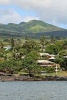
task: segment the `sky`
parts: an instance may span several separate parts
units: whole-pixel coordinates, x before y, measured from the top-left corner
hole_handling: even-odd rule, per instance
[[[41,20],[47,23],[53,24],[53,25],[65,28],[67,29],[67,0],[0,0],[0,23],[6,24],[11,23],[17,23],[17,24],[24,21],[26,22],[32,20],[36,19],[37,20]]]

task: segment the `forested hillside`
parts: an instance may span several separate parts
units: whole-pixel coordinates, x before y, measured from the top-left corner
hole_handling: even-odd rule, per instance
[[[57,36],[66,37],[67,35],[67,30],[62,28],[60,28],[56,26],[49,24],[46,23],[42,21],[38,20],[32,20],[28,22],[22,22],[18,24],[10,23],[6,25],[7,24],[0,24],[0,36],[21,36],[25,37],[26,36],[34,38],[36,37],[37,38],[41,37],[42,35],[53,36]]]

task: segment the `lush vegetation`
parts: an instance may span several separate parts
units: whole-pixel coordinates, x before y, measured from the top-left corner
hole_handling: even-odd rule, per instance
[[[21,36],[26,37],[24,36],[35,38],[39,38],[43,35],[52,36],[53,35],[54,36],[61,37],[59,36],[63,37],[67,36],[67,30],[54,26],[50,24],[48,24],[42,21],[38,20],[31,20],[33,21],[26,22],[22,22],[18,24],[10,23],[6,25],[2,24],[0,24],[0,36],[19,36],[20,37]]]
[[[0,42],[0,72],[3,72],[9,74],[26,73],[30,76],[35,76],[39,75],[41,71],[43,71],[49,73],[54,73],[55,71],[55,67],[43,67],[37,64],[37,60],[39,59],[44,60],[48,60],[48,57],[45,56],[41,57],[39,53],[41,52],[42,53],[48,53],[53,55],[54,53],[55,57],[55,58],[53,62],[58,64],[60,65],[60,69],[63,71],[67,71],[67,39],[57,39],[53,37],[49,38],[49,39],[45,36],[43,36],[38,40],[26,38],[25,39],[19,38],[4,38],[2,39],[1,37]]]

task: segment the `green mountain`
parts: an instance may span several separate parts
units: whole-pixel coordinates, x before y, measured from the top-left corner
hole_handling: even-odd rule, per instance
[[[29,32],[36,33],[45,32],[58,31],[64,30],[64,29],[54,26],[50,24],[48,24],[42,21],[38,20],[31,20],[31,21],[24,23],[21,22],[19,25],[24,29],[21,30],[28,33]]]
[[[39,20],[32,20],[28,22],[22,22],[18,24],[10,23],[6,25],[4,24],[0,24],[0,36],[21,36],[25,37],[25,36],[37,38],[43,35],[47,35],[52,36],[50,35],[59,36],[63,36],[63,37],[67,36],[67,30],[62,28],[60,28],[56,26],[49,24]]]

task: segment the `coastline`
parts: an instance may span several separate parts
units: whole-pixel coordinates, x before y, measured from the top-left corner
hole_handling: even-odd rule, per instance
[[[54,76],[50,76],[43,78],[38,77],[40,78],[36,77],[23,76],[0,76],[0,82],[13,81],[67,81],[67,77],[62,77]]]

